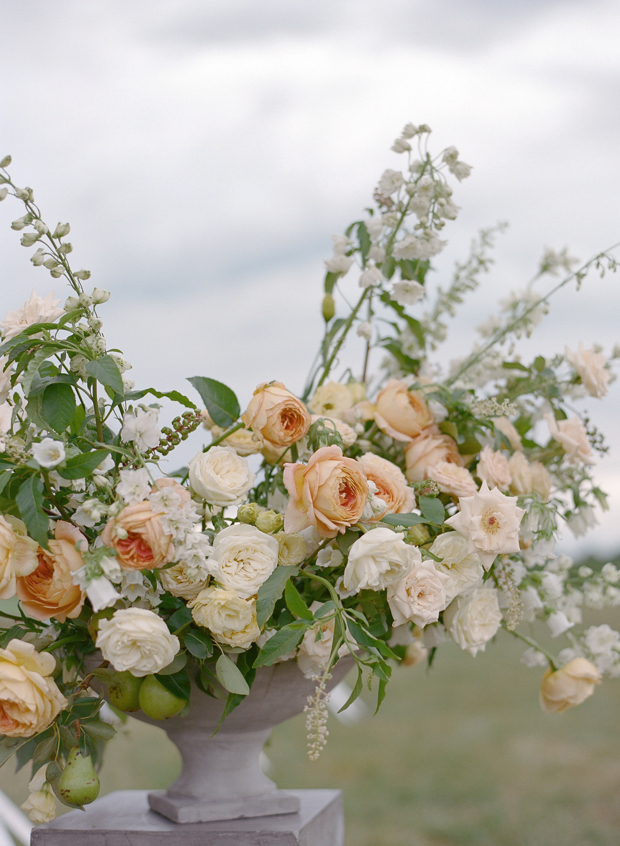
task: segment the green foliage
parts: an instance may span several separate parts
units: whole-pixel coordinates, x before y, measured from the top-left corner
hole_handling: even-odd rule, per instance
[[[124,390],[121,374],[115,361],[108,355],[102,357],[86,363],[86,369],[89,374],[103,385],[110,388],[116,393],[123,394]]]
[[[22,518],[28,530],[29,535],[33,538],[43,547],[47,549],[48,545],[48,535],[49,519],[43,510],[43,483],[39,476],[30,474],[21,485],[15,499]]]
[[[228,692],[244,696],[248,694],[250,690],[248,683],[238,668],[228,655],[222,653],[219,657],[216,663],[216,674],[218,679],[222,685]]]
[[[285,586],[289,579],[298,573],[299,568],[280,565],[273,572],[269,577],[261,586],[258,592],[256,606],[257,624],[261,627],[269,620],[273,613],[276,603],[282,596],[285,590]]]
[[[236,395],[229,387],[218,381],[209,377],[189,377],[188,380],[199,393],[209,414],[216,425],[225,428],[232,426],[240,416],[240,407]]]

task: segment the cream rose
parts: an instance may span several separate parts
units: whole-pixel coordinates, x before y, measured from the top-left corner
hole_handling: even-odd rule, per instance
[[[565,420],[556,421],[551,413],[546,413],[544,418],[548,425],[551,436],[562,446],[570,463],[577,464],[582,463],[588,465],[595,463],[591,448],[584,425],[579,418],[575,417]]]
[[[275,569],[278,564],[279,548],[278,541],[272,536],[262,532],[254,526],[246,524],[234,524],[219,532],[214,539],[212,555],[207,562],[207,567],[218,583],[233,591],[244,600],[258,593],[260,587]]]
[[[261,452],[265,446],[265,442],[260,433],[254,432],[244,428],[234,432],[222,441],[223,446],[231,447],[237,454],[244,457]],[[226,430],[216,425],[211,425],[211,432],[214,440],[220,437]]]
[[[483,481],[491,488],[496,487],[503,491],[507,491],[512,480],[511,471],[509,461],[505,454],[500,451],[493,451],[490,446],[486,446],[481,450],[476,472],[478,477]]]
[[[322,537],[333,537],[358,521],[362,515],[369,493],[368,483],[358,463],[352,459],[344,458],[342,451],[338,446],[322,447],[314,453],[306,465],[301,463],[285,465],[283,479],[290,497],[285,515],[284,529],[288,533],[295,533],[313,525]]]
[[[201,591],[208,586],[209,577],[195,579],[196,568],[191,566],[184,562],[180,562],[172,567],[161,570],[159,578],[164,589],[173,595],[188,600],[194,600]]]
[[[446,607],[446,586],[448,582],[448,576],[436,569],[432,561],[422,561],[420,553],[417,547],[413,547],[417,553],[416,560],[412,569],[404,578],[393,584],[387,586],[387,598],[394,620],[394,626],[400,626],[410,620],[421,627],[438,621],[439,613]]]
[[[13,638],[5,649],[0,649],[0,733],[12,737],[31,737],[45,730],[68,704],[51,677],[56,668],[56,661],[50,653],[37,653],[33,645]]]
[[[133,505],[127,506],[106,524],[101,536],[104,545],[116,550],[118,562],[122,569],[137,570],[158,568],[175,559],[175,550],[171,535],[165,533],[158,515],[153,510],[152,504],[146,499]]]
[[[16,578],[29,575],[37,568],[39,562],[37,557],[38,543],[27,536],[26,526],[22,521],[10,515],[0,516],[0,599],[9,599],[16,595]]]
[[[421,481],[427,478],[429,469],[442,462],[446,462],[458,465],[463,464],[456,442],[450,436],[440,433],[436,427],[432,427],[414,439],[405,449],[406,469],[406,476],[409,482]]]
[[[565,346],[565,354],[566,358],[576,371],[589,394],[594,397],[601,398],[608,393],[608,384],[611,375],[609,370],[605,367],[606,361],[604,355],[594,349],[585,349],[580,341],[578,352],[574,352]]]
[[[302,401],[289,392],[281,382],[273,382],[260,384],[255,391],[246,411],[242,416],[245,426],[258,433],[274,447],[286,448],[306,435],[311,424],[310,415]]]
[[[247,460],[239,456],[232,447],[214,446],[206,452],[199,452],[189,463],[189,476],[190,484],[195,493],[211,505],[222,507],[242,504],[247,498],[247,493],[253,486],[256,478],[255,474],[250,471]]]
[[[36,824],[49,822],[54,819],[56,810],[54,794],[51,787],[46,781],[46,767],[39,769],[29,784],[30,793],[27,800],[19,806],[20,808],[28,813],[30,820]]]
[[[556,671],[549,670],[543,678],[540,691],[540,700],[542,709],[548,713],[561,713],[569,708],[580,704],[594,692],[595,687],[601,680],[601,675],[596,667],[592,663],[581,657],[577,657],[570,661],[563,667]]]
[[[284,532],[280,532],[275,536],[278,542],[279,552],[279,564],[285,566],[295,566],[303,562],[309,553],[306,541],[300,534],[288,534]]]
[[[343,578],[344,587],[348,592],[356,593],[363,589],[380,590],[404,578],[421,558],[420,552],[417,547],[405,543],[402,535],[384,527],[378,527],[367,532],[354,542],[349,551],[348,559]]]
[[[381,430],[396,440],[410,442],[424,430],[434,424],[434,419],[428,408],[421,392],[409,390],[407,382],[395,379],[391,379],[379,393],[376,400],[375,421]]]
[[[197,624],[210,630],[216,641],[235,647],[246,649],[260,637],[260,631],[256,619],[256,599],[243,599],[234,591],[225,587],[210,586],[204,590],[192,601],[187,606],[192,609],[192,616]]]
[[[430,548],[431,553],[442,559],[441,563],[435,563],[436,568],[447,575],[448,579],[445,587],[446,593],[446,605],[456,597],[482,584],[484,572],[480,559],[476,553],[469,552],[468,539],[456,532],[450,532],[436,537]]]
[[[319,387],[312,398],[309,403],[309,408],[311,412],[319,417],[343,418],[344,413],[351,409],[354,403],[353,395],[348,387],[343,384],[331,381]]]
[[[179,639],[170,633],[163,619],[151,610],[134,607],[115,611],[111,619],[100,619],[96,644],[104,658],[110,662],[117,671],[122,672],[129,671],[134,677],[142,677],[156,673],[171,663],[180,648]]]
[[[476,484],[471,474],[466,468],[447,461],[442,461],[427,470],[427,477],[437,482],[442,492],[451,494],[460,498],[474,495],[478,489]]]
[[[468,551],[477,553],[484,567],[488,570],[497,554],[507,554],[519,551],[519,528],[525,511],[516,505],[517,497],[508,497],[496,489],[490,490],[484,481],[480,491],[472,496],[461,498],[459,503],[461,511],[444,522],[468,539]]]
[[[384,501],[386,505],[385,510],[376,515],[373,519],[378,521],[385,513],[408,513],[413,510],[415,503],[415,496],[413,490],[407,485],[407,481],[401,470],[390,461],[372,453],[366,453],[357,459],[367,479],[375,484],[377,489],[374,495]]]
[[[484,651],[486,643],[494,636],[500,626],[502,615],[499,606],[497,590],[485,587],[476,588],[470,593],[456,597],[444,612],[443,619],[444,625],[447,631],[460,647],[474,656],[480,651]]]
[[[55,539],[49,541],[48,550],[39,547],[37,568],[27,575],[16,578],[16,592],[27,615],[39,620],[47,620],[52,618],[64,623],[67,618],[73,619],[79,616],[86,596],[79,587],[74,584],[73,576],[84,564],[80,549],[85,551],[88,546],[87,539],[76,527],[67,522],[57,521],[55,527]]]

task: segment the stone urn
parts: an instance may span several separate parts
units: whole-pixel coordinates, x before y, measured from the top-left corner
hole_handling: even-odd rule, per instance
[[[182,773],[166,791],[152,791],[148,798],[151,809],[178,823],[192,823],[294,813],[300,810],[300,797],[279,788],[262,772],[259,762],[260,753],[275,726],[303,711],[308,699],[314,692],[316,683],[303,677],[296,660],[258,669],[250,693],[224,721],[218,733],[214,735],[226,702],[210,697],[192,683],[190,706],[187,714],[162,721],[151,720],[140,711],[132,714],[135,718],[164,729],[182,755]],[[333,668],[327,689],[333,688],[353,665],[351,659],[344,658]]]

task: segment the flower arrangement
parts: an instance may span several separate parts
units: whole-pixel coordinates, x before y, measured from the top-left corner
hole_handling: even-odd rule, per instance
[[[102,715],[103,698],[90,687],[96,678],[114,708],[162,719],[184,713],[191,693],[225,699],[223,719],[248,695],[258,668],[292,660],[317,687],[307,706],[310,757],[315,758],[326,741],[326,685],[336,661],[349,654],[358,676],[346,708],[375,677],[379,707],[394,665],[432,661],[437,647],[450,640],[474,657],[502,629],[525,642],[524,663],[545,668],[540,695],[544,710],[558,713],[588,698],[603,675],[620,676],[620,634],[604,624],[581,631],[582,608],[620,605],[620,572],[609,563],[597,573],[553,552],[556,536],[563,522],[578,534],[587,530],[606,498],[590,475],[596,452],[605,452],[602,436],[570,405],[586,395],[602,398],[612,377],[611,363],[597,347],[523,361],[514,346],[542,320],[552,293],[592,271],[616,270],[612,252],[601,253],[575,271],[569,254],[547,251],[533,283],[501,304],[500,314],[480,328],[480,343],[444,376],[431,362],[457,306],[489,267],[495,230],[483,230],[448,286],[432,288],[432,259],[444,248],[443,229],[458,213],[450,180],[467,178],[471,169],[451,146],[435,157],[428,151],[429,127],[408,124],[391,149],[407,159],[407,168],[383,172],[366,215],[334,238],[333,254],[326,263],[323,303],[324,335],[301,397],[277,381],[260,383],[243,412],[234,391],[212,377],[190,377],[194,395],[135,388],[122,353],[108,347],[99,312],[111,295],[102,289],[84,290],[90,271],[71,269],[70,224],[47,227],[29,189],[17,187],[9,174],[10,156],[0,162],[0,201],[12,194],[26,211],[11,225],[34,250],[31,261],[72,287],[66,302],[35,295],[0,322],[0,597],[4,602],[0,640],[0,764],[16,753],[19,765],[32,761],[31,795],[23,806],[36,822],[53,818],[54,796],[74,808],[96,799],[102,748],[115,731]],[[212,439],[180,470],[164,460],[180,442],[206,427]],[[546,621],[552,637],[565,636],[566,646],[554,655],[518,627],[537,618]],[[344,342],[353,330],[365,341],[364,361],[356,375],[339,364]],[[165,397],[185,410],[162,428],[157,400]],[[355,273],[360,279],[356,302],[342,311],[342,287]],[[546,293],[539,293],[534,282],[565,272]],[[385,357],[377,374],[368,372],[373,349]]]

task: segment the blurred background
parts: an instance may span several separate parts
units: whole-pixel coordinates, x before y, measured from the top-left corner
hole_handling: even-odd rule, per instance
[[[32,186],[47,222],[71,221],[74,265],[92,270],[92,283],[113,293],[102,312],[109,346],[123,348],[138,386],[182,389],[186,376],[208,375],[231,384],[244,406],[257,382],[279,378],[293,391],[300,390],[321,332],[320,289],[331,237],[361,215],[384,168],[403,166],[389,146],[407,121],[430,124],[433,151],[454,144],[474,171],[454,192],[462,214],[444,230],[451,244],[435,263],[438,284],[444,284],[479,228],[507,219],[510,228],[498,240],[495,264],[483,285],[465,304],[438,359],[443,366],[472,348],[475,327],[492,313],[497,299],[528,284],[546,245],[584,259],[620,240],[620,52],[617,47],[620,7],[614,0],[434,0],[262,0],[87,0],[4,4],[0,14],[0,155],[11,153],[16,184]],[[304,762],[304,727],[294,722],[276,731],[269,754],[275,778],[285,786],[344,786],[350,844],[361,846],[471,844],[616,844],[619,819],[618,683],[609,682],[581,708],[556,719],[541,715],[536,700],[537,674],[518,665],[519,646],[504,642],[474,660],[452,649],[428,675],[421,667],[399,673],[379,718],[350,726],[335,723],[327,750],[316,766]],[[619,340],[620,278],[611,275],[562,292],[525,350],[547,353],[599,342],[608,355]],[[562,548],[577,557],[612,558],[620,547],[620,431],[616,418],[620,388],[616,381],[606,399],[583,404],[607,436],[610,452],[598,462],[597,478],[611,499],[596,531],[580,541],[567,537]],[[177,753],[159,735],[135,725],[111,749],[103,783],[111,787],[164,785],[173,779]],[[67,296],[43,269],[32,267],[9,222],[22,213],[10,200],[0,206],[0,287],[3,312],[19,307],[33,289]],[[198,432],[179,458],[184,461],[201,446]],[[12,773],[1,771],[0,788],[15,791]]]

